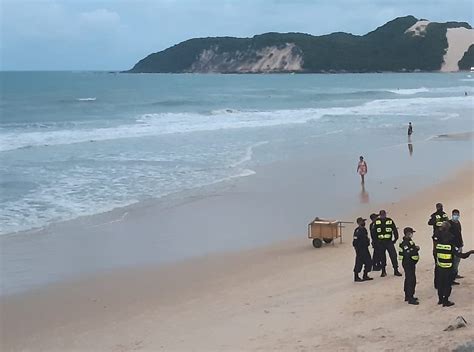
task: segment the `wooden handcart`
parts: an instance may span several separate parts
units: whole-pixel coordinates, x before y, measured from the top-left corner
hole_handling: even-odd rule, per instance
[[[344,224],[351,224],[352,222],[333,220],[319,219],[321,218],[316,217],[312,222],[308,224],[308,238],[313,240],[312,243],[315,248],[320,248],[324,243],[328,244],[332,243],[334,246],[334,241],[338,238],[340,239],[340,243],[342,243],[342,229],[345,227]]]

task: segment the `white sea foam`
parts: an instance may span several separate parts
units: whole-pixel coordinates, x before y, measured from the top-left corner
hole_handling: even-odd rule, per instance
[[[422,93],[455,93],[459,92],[460,94],[466,91],[474,91],[474,86],[456,86],[454,87],[436,87],[428,88],[424,87],[408,89],[390,89],[382,90],[389,92],[401,95],[414,95]]]
[[[439,114],[439,111],[449,110],[450,107],[471,109],[473,102],[472,97],[457,96],[459,97],[444,97],[434,98],[422,97],[398,99],[383,99],[371,101],[361,105],[349,107],[313,108],[286,110],[262,111],[240,111],[216,113],[212,115],[193,113],[155,113],[142,115],[136,119],[135,123],[125,124],[112,127],[62,129],[58,130],[14,132],[0,132],[0,151],[5,151],[31,147],[59,145],[100,141],[193,132],[229,129],[266,127],[290,124],[299,124],[317,120],[324,116],[361,116],[399,115],[424,116],[430,114]]]
[[[247,147],[245,152],[242,158],[239,160],[235,162],[230,164],[229,166],[234,168],[244,164],[252,160],[254,149],[258,147],[263,145],[268,144],[268,141],[262,141],[251,145]]]
[[[423,87],[419,88],[409,89],[404,89],[388,90],[388,91],[396,94],[405,95],[413,95],[415,94],[428,92],[431,91],[427,88]]]
[[[446,115],[439,118],[439,120],[443,121],[453,119],[451,118],[456,118],[460,116],[458,113],[450,113]]]
[[[84,98],[78,98],[75,100],[80,101],[96,101],[96,97],[88,97]]]

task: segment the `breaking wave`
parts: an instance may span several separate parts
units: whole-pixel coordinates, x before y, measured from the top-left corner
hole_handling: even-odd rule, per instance
[[[23,130],[0,132],[0,151],[6,151],[29,147],[48,146],[121,139],[194,132],[244,128],[268,127],[291,124],[300,124],[318,120],[323,117],[340,116],[375,116],[386,115],[399,116],[408,114],[424,116],[440,110],[447,109],[451,106],[458,108],[471,108],[473,103],[472,97],[461,97],[428,98],[422,97],[398,99],[381,99],[350,107],[313,108],[260,111],[245,111],[229,109],[215,110],[211,114],[187,113],[153,113],[141,115],[131,123],[109,127],[91,128],[77,127],[52,130],[41,128],[27,128]]]

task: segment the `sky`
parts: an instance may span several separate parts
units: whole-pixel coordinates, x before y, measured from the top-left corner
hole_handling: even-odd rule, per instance
[[[474,26],[474,1],[468,0],[166,0],[0,0],[0,70],[122,70],[131,68],[136,62],[151,53],[159,51],[190,38],[213,36],[229,36],[248,37],[267,32],[301,32],[318,35],[341,31],[357,34],[364,34],[399,16],[412,15],[438,22],[455,21],[465,21]]]

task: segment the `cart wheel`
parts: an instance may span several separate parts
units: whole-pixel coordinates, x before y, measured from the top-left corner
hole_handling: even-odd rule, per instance
[[[320,248],[322,246],[322,242],[321,239],[317,238],[316,238],[314,239],[313,240],[313,246],[316,248]]]
[[[332,238],[323,238],[323,240],[326,244],[330,244],[333,240]]]

